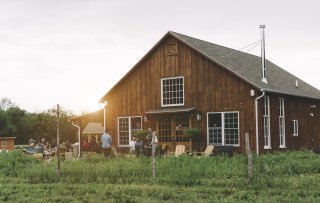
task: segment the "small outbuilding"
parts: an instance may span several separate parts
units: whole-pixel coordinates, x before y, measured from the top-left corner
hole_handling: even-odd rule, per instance
[[[100,136],[104,133],[104,128],[102,124],[100,123],[88,123],[82,132],[83,137],[89,141],[89,142],[93,140],[97,143],[99,142],[99,141]]]
[[[0,137],[0,144],[1,142],[0,149],[3,150],[13,150],[14,148],[14,139],[17,137]]]

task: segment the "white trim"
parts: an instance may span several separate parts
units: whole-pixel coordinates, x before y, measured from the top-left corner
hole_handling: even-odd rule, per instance
[[[161,107],[165,107],[178,106],[184,106],[185,98],[184,89],[185,83],[184,76],[177,76],[175,77],[171,77],[161,78],[160,84],[161,86],[160,85],[161,91]],[[183,96],[182,94],[183,103],[175,104],[163,104],[163,81],[166,80],[175,79],[179,79],[182,78],[182,89],[183,93],[182,91]]]
[[[270,125],[270,101],[269,96],[264,96],[264,106],[263,123],[264,140],[264,149],[271,149],[271,142]],[[265,141],[265,137],[267,137],[268,141],[268,145],[266,145]],[[265,127],[267,127],[268,134],[266,135]],[[265,122],[267,119],[267,126],[265,126]],[[267,102],[267,107],[266,104],[266,100]]]
[[[286,148],[286,144],[285,123],[285,102],[284,98],[280,97],[279,100],[279,132],[280,144],[279,148]],[[283,135],[281,135],[281,131],[282,132],[280,128],[282,127],[283,129]],[[281,136],[283,136],[282,139],[283,140],[283,144],[281,144]],[[282,121],[283,123],[280,122]]]
[[[141,120],[141,125],[140,130],[144,129],[143,128],[142,124],[143,126],[142,116],[121,116],[123,117],[118,117],[117,122],[117,129],[118,145],[120,147],[130,147],[129,143],[132,138],[131,120],[131,118],[140,118]],[[120,145],[120,141],[119,126],[120,128],[119,123],[119,119],[123,119],[121,118],[127,118],[128,120],[128,126],[129,140],[128,145]]]
[[[262,91],[262,94],[258,97],[255,99],[255,119],[256,135],[256,154],[259,155],[259,121],[258,106],[258,100],[264,97],[265,93],[265,91]]]
[[[240,147],[240,114],[239,111],[228,111],[224,112],[207,112],[207,145],[222,146],[229,146]],[[238,117],[238,142],[239,144],[225,144],[225,132],[224,134],[225,128],[225,114],[227,113],[237,113]],[[209,114],[221,114],[221,131],[222,141],[221,145],[219,144],[209,143]]]
[[[297,124],[299,124],[298,121],[299,120],[292,120],[293,124],[293,136],[298,136],[299,132],[299,125]]]

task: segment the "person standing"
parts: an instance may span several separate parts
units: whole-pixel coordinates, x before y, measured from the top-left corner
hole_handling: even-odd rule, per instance
[[[148,133],[145,140],[146,141],[145,144],[144,148],[145,150],[144,152],[146,156],[151,156],[152,154],[152,135],[153,133],[152,128],[148,128]]]
[[[129,143],[130,149],[129,150],[130,154],[134,154],[135,148],[136,139],[135,136],[132,136],[132,138],[130,142]]]
[[[156,150],[158,146],[158,142],[157,133],[155,130],[152,134],[152,142],[151,140],[152,148],[152,156],[155,156],[156,154]]]
[[[110,135],[109,133],[108,135],[108,130],[106,130],[104,134],[101,135],[101,144],[104,155],[106,157],[110,156],[111,151],[112,139]]]
[[[141,138],[137,137],[135,141],[134,147],[135,149],[135,153],[138,158],[140,155],[140,153],[143,148],[143,144]]]

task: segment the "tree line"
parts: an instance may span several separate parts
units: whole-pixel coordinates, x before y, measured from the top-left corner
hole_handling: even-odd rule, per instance
[[[57,120],[56,109],[49,109],[46,111],[39,113],[31,113],[24,110],[20,108],[9,99],[7,98],[2,98],[0,101],[0,137],[16,137],[15,142],[17,144],[24,144],[28,143],[29,139],[33,139],[38,141],[42,138],[46,138],[50,143],[52,139],[56,139],[57,133]],[[71,124],[70,118],[75,116],[69,111],[64,110],[60,111],[60,140],[63,141],[69,140],[72,143],[77,141],[76,132],[77,134],[77,129]]]

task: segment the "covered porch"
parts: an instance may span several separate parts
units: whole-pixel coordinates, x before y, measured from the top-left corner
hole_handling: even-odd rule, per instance
[[[197,111],[195,107],[191,107],[187,108],[176,108],[156,109],[150,110],[146,112],[147,119],[154,123],[157,133],[160,145],[166,145],[169,152],[174,152],[177,145],[184,145],[186,150],[190,152],[194,149],[193,144],[191,139],[186,135],[185,131],[189,128],[198,127],[198,123],[201,119],[201,114]]]

